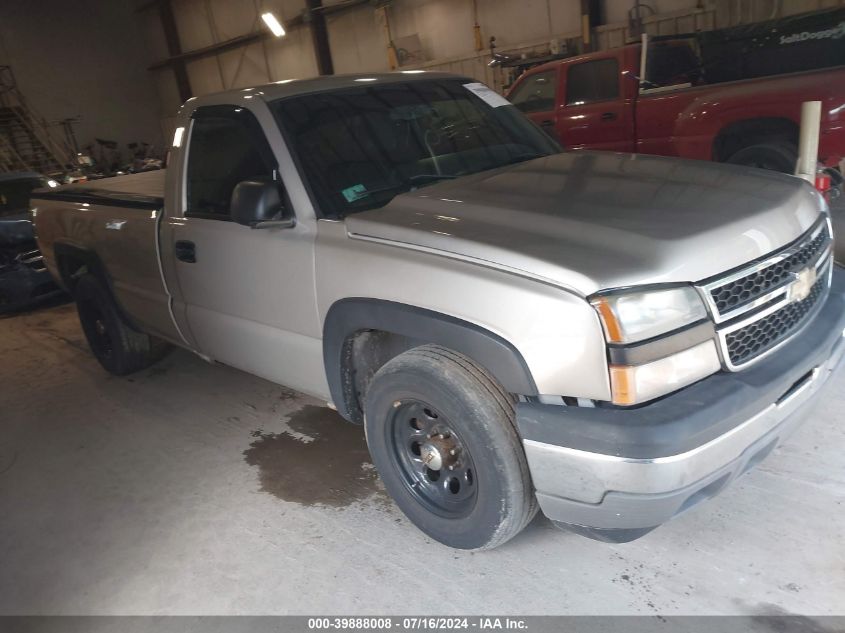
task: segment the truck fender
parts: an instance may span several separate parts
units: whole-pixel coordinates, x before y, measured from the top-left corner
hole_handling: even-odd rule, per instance
[[[743,130],[758,127],[762,128],[771,123],[776,134],[785,134],[793,128],[797,130],[798,125],[792,117],[792,113],[779,102],[756,104],[752,107],[727,101],[719,102],[718,93],[692,101],[676,118],[674,129],[675,147],[678,157],[722,161],[728,158],[720,147],[720,139],[733,130]]]
[[[336,301],[327,312],[323,328],[323,355],[328,384],[334,405],[343,417],[354,422],[362,423],[361,388],[383,364],[404,351],[423,344],[438,344],[463,354],[482,366],[493,375],[508,392],[521,395],[537,395],[537,388],[527,364],[518,350],[502,337],[475,324],[444,314],[411,305],[370,298],[349,298]],[[364,333],[369,338],[356,348],[356,341]]]
[[[69,242],[56,242],[53,247],[55,264],[58,272],[57,283],[73,296],[73,289],[76,274],[83,269],[97,277],[104,285],[124,322],[135,331],[142,332],[117,299],[113,287],[112,279],[98,254],[92,250]]]

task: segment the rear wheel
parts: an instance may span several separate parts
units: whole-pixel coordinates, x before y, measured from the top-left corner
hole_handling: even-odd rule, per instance
[[[760,168],[790,174],[794,173],[797,162],[797,149],[794,144],[786,142],[774,142],[754,145],[741,149],[730,157],[727,161],[728,163]]]
[[[410,350],[386,363],[375,375],[366,397],[365,422],[370,453],[387,490],[407,517],[426,534],[451,547],[463,549],[489,549],[504,543],[522,530],[536,513],[536,503],[526,460],[515,425],[513,401],[486,371],[464,356],[438,346],[427,345]]]
[[[167,344],[146,334],[137,331],[128,325],[121,316],[109,292],[94,275],[84,274],[77,282],[74,288],[74,296],[81,325],[92,352],[103,367],[110,373],[117,375],[126,375],[145,368],[161,358],[169,348]]]

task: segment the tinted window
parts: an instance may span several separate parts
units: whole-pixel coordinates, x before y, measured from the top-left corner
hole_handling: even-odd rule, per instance
[[[47,180],[42,178],[23,178],[19,179],[6,181],[0,181],[0,216],[15,215],[25,213],[29,210],[29,200],[32,189],[47,187]]]
[[[644,89],[690,83],[695,85],[701,82],[702,76],[701,64],[697,54],[693,48],[693,42],[675,42],[667,44],[659,43],[653,45],[649,44],[646,69],[647,75]]]
[[[555,106],[556,80],[556,71],[547,71],[530,76],[523,80],[510,96],[510,101],[523,112],[536,112],[553,110]]]
[[[406,83],[393,82],[291,97],[277,101],[271,106],[298,161],[322,215],[335,218],[359,211],[385,206],[394,196],[437,182],[535,158],[560,151],[558,145],[509,104],[499,105],[492,94],[483,94],[495,107],[464,86],[465,81],[455,80],[437,81],[420,80]],[[467,84],[477,90],[477,85]]]
[[[232,193],[236,185],[245,180],[272,179],[275,166],[269,147],[259,125],[250,112],[241,108],[216,106],[197,110],[191,130],[187,170],[187,216],[229,219],[229,209]]]
[[[594,102],[616,99],[619,95],[619,74],[617,61],[613,59],[605,59],[578,64],[569,68],[567,82],[567,105],[579,105]]]

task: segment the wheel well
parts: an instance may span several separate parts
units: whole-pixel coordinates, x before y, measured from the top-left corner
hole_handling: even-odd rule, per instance
[[[67,290],[72,293],[77,281],[81,275],[89,272],[99,273],[97,261],[96,257],[89,252],[82,249],[64,244],[57,244],[55,247],[55,259],[61,281]]]
[[[341,370],[343,377],[345,404],[353,422],[363,422],[363,402],[372,379],[376,372],[389,361],[402,353],[425,343],[424,341],[380,330],[361,330],[348,337],[345,342]]]
[[[721,130],[714,140],[713,154],[715,161],[724,162],[741,149],[762,143],[781,142],[787,142],[797,144],[799,135],[799,126],[790,119],[780,118],[758,118],[732,123]]]
[[[82,275],[90,273],[99,279],[114,302],[115,306],[122,318],[129,327],[138,332],[143,331],[123,308],[117,300],[113,288],[111,278],[102,262],[95,252],[69,244],[59,243],[54,246],[55,259],[61,283],[73,297],[75,287],[78,280]]]
[[[532,375],[519,351],[505,339],[472,323],[415,306],[368,298],[350,298],[337,301],[328,312],[323,327],[323,342],[324,364],[331,396],[339,413],[348,420],[359,423],[363,421],[362,403],[374,375],[388,361],[411,348],[426,344],[437,344],[467,356],[491,373],[509,393],[529,396],[538,394]]]

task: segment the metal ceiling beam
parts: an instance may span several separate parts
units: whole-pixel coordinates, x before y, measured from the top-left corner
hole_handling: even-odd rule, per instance
[[[311,26],[319,74],[333,74],[333,63],[329,46],[327,26],[325,16],[334,14],[369,3],[369,0],[347,0],[333,4],[323,5],[320,0],[306,0],[307,5],[302,14],[284,21],[284,27],[288,30],[305,25]],[[178,74],[177,68],[192,60],[214,55],[259,41],[269,35],[265,30],[259,30],[192,51],[182,52],[176,29],[175,20],[173,20],[173,32],[169,37],[163,17],[162,22],[167,40],[169,57],[151,64],[148,70],[156,70],[172,66]],[[170,12],[170,17],[173,17],[170,0],[148,0],[135,8],[138,13],[153,8]],[[175,46],[171,47],[170,37],[174,39]],[[165,4],[167,9],[161,9]],[[187,82],[187,72],[184,78]]]
[[[186,52],[180,53],[154,63],[147,68],[150,70],[156,70],[179,63],[183,64],[188,61],[221,53],[236,48],[242,47],[262,39],[265,35],[260,31],[256,31],[251,33],[233,38],[205,47]]]
[[[306,0],[306,6],[309,13],[313,46],[319,75],[330,75],[334,74],[333,63],[329,41],[324,7],[321,0]]]
[[[181,101],[185,101],[193,96],[189,78],[184,60],[179,57],[182,53],[178,31],[170,0],[159,0],[158,5],[158,10],[170,59],[174,60],[169,64],[173,69]]]

